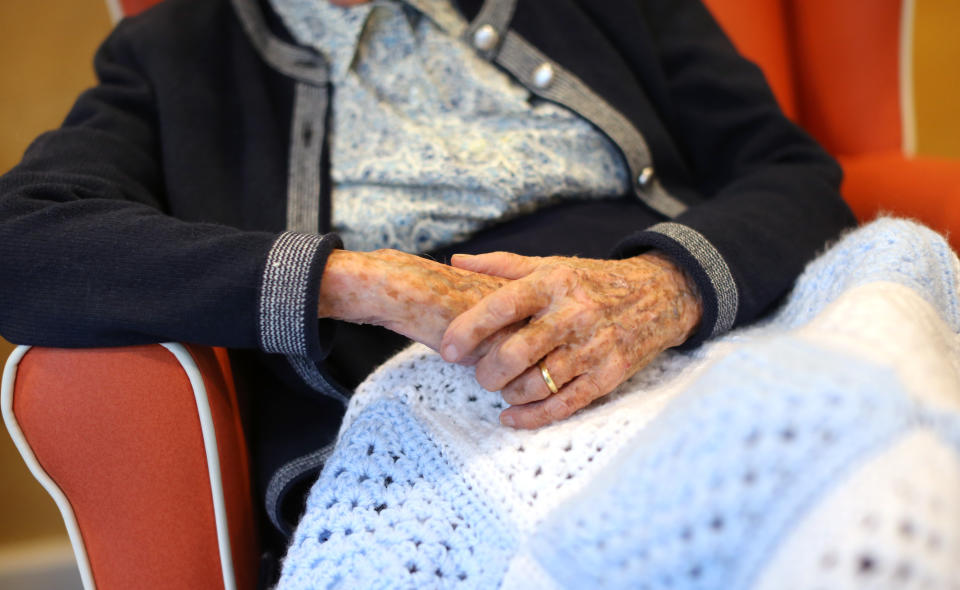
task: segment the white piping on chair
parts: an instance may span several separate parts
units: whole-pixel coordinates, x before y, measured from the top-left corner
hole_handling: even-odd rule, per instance
[[[195,396],[204,444],[210,482],[214,511],[223,580],[225,590],[236,590],[236,586],[221,473],[216,435],[205,384],[196,362],[184,346],[176,343],[165,343],[161,345],[167,349],[177,358],[188,377]]]
[[[120,5],[119,0],[106,0],[108,11],[110,15],[111,20],[114,25],[120,21],[123,18],[124,14],[122,7]]]
[[[41,466],[20,428],[13,411],[13,397],[15,378],[19,364],[25,354],[30,350],[31,346],[18,346],[9,357],[4,368],[0,393],[0,404],[5,425],[14,443],[27,465],[28,469],[54,500],[61,513],[71,542],[83,585],[86,590],[95,590],[95,585],[89,561],[78,525],[70,503],[63,492]]]
[[[899,74],[898,78],[900,95],[902,137],[902,152],[908,157],[915,156],[917,149],[917,122],[915,98],[913,56],[914,58],[915,15],[916,11],[915,0],[902,0],[900,23],[899,56]]]
[[[202,376],[194,359],[182,344],[166,343],[161,345],[172,353],[186,373],[195,397],[207,461],[223,580],[225,590],[235,590],[236,586],[223,488],[215,430],[206,389]],[[0,404],[5,425],[32,474],[53,498],[61,513],[69,535],[85,590],[95,590],[96,586],[82,536],[71,506],[64,493],[40,465],[20,428],[13,411],[13,390],[18,366],[24,355],[30,350],[31,346],[18,346],[10,356],[3,371],[2,385],[0,385]]]

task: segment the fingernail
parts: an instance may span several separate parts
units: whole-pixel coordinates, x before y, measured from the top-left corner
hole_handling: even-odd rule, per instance
[[[500,414],[500,420],[501,424],[510,427],[515,427],[515,420],[511,415],[507,414]]]
[[[443,350],[443,358],[449,362],[455,361],[458,356],[458,351],[455,345],[449,343]]]

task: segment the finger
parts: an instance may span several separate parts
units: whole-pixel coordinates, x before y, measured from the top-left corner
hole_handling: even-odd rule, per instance
[[[549,388],[539,366],[543,364],[557,388],[561,389],[570,381],[584,372],[585,364],[570,347],[560,347],[551,352],[541,361],[530,367],[518,377],[502,388],[501,395],[506,403],[516,406],[523,405],[542,400],[554,394]]]
[[[490,391],[502,390],[542,359],[547,358],[555,350],[578,339],[578,332],[592,316],[578,304],[563,305],[540,316],[494,347],[477,362],[475,375],[479,384]],[[595,338],[576,346],[577,354],[573,357],[563,356],[556,360],[558,370],[563,368],[570,369],[559,373],[563,378],[559,386],[588,369],[596,367],[612,348],[614,343],[607,338]],[[551,357],[550,370],[555,366]],[[566,367],[573,360],[573,367]]]
[[[491,348],[489,352],[480,358],[476,365],[476,378],[479,384],[489,391],[497,391],[501,390],[546,356],[558,346],[563,344],[569,331],[566,313],[550,313],[520,328],[512,335]]]
[[[484,340],[501,329],[532,316],[550,303],[550,295],[542,288],[532,281],[514,281],[489,294],[475,305],[455,318],[447,328],[441,341],[441,355],[449,362],[458,362],[460,358],[469,354]]]
[[[583,373],[554,394],[540,401],[508,408],[500,414],[501,423],[507,426],[529,429],[537,428],[568,417],[603,396],[608,394],[656,356],[659,352],[651,351],[640,359],[636,364],[632,365],[619,354],[610,355],[607,361],[600,369]]]
[[[523,256],[507,252],[493,252],[478,255],[454,254],[451,260],[451,265],[458,268],[509,279],[516,279],[524,277],[534,271],[541,262],[540,258]]]
[[[485,339],[470,353],[461,357],[457,363],[462,365],[471,366],[476,365],[479,361],[483,357],[496,347],[499,346],[525,325],[525,322],[519,322],[505,328],[497,332]]]
[[[501,424],[526,429],[538,428],[569,417],[575,412],[585,407],[598,398],[612,391],[618,383],[606,379],[601,375],[587,373],[578,377],[554,394],[543,400],[523,405],[509,407],[500,414]]]

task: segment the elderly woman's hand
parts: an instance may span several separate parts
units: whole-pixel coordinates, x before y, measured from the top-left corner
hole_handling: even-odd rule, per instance
[[[507,283],[506,279],[455,268],[424,258],[394,250],[380,250],[373,252],[358,252],[334,250],[328,259],[321,282],[317,316],[359,323],[380,325],[437,350],[442,336],[450,321],[477,303],[485,296]]]
[[[441,353],[450,362],[476,362],[476,377],[481,386],[491,391],[502,390],[503,399],[512,406],[500,415],[503,424],[532,429],[566,417],[613,390],[663,350],[682,343],[695,331],[703,311],[695,285],[669,258],[653,252],[624,260],[600,260],[557,257],[535,258],[499,252],[476,256],[455,256],[452,262],[455,267],[514,280],[488,296],[453,321],[442,338]],[[545,367],[559,391],[552,394],[538,363]]]

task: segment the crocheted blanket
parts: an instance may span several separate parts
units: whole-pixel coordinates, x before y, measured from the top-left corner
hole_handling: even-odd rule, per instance
[[[960,266],[941,236],[911,222],[887,219],[851,232],[809,266],[786,301],[763,323],[731,333],[690,353],[668,352],[608,396],[564,422],[534,431],[511,430],[497,423],[503,400],[475,384],[471,369],[448,364],[423,346],[410,347],[370,376],[353,397],[335,449],[313,489],[284,563],[279,588],[813,588],[960,588]]]

